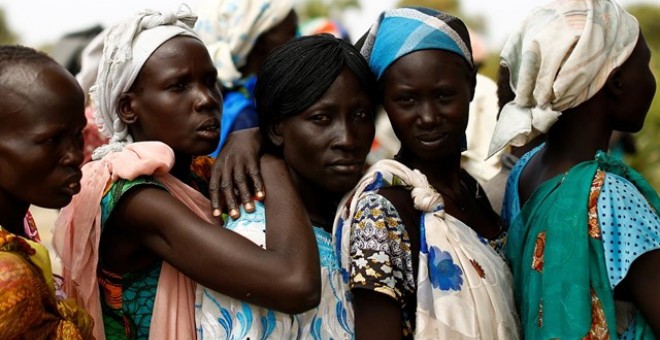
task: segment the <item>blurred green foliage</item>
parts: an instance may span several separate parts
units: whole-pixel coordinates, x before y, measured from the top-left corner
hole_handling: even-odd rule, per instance
[[[4,9],[0,7],[0,45],[13,44],[17,42],[17,37],[15,33],[11,31],[8,25],[5,14]]]
[[[660,6],[649,4],[640,4],[631,6],[627,10],[637,18],[640,24],[642,31],[652,53],[650,66],[653,73],[658,84],[656,87],[656,94],[647,116],[644,127],[639,133],[635,134],[637,150],[637,154],[626,156],[626,162],[641,173],[652,185],[658,192],[660,189],[660,96],[658,96],[658,89],[660,86]]]

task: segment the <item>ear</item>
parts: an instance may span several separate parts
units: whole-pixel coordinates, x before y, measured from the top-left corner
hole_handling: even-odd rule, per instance
[[[281,134],[282,125],[281,127],[282,122],[276,122],[278,123],[271,124],[268,128],[268,136],[273,144],[274,145],[280,148],[283,144],[283,138]]]
[[[617,97],[623,92],[623,84],[621,78],[621,69],[617,67],[610,74],[607,79],[604,87],[606,88],[609,93]]]
[[[125,123],[129,125],[134,124],[138,118],[133,106],[133,101],[134,97],[132,93],[128,92],[130,93],[125,93],[121,94],[119,99],[118,106],[118,110],[119,118]]]

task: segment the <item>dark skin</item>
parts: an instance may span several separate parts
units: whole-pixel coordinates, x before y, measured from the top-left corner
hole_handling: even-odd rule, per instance
[[[474,74],[470,72],[461,57],[444,51],[431,50],[412,53],[400,59],[387,69],[383,78],[384,90],[384,106],[402,143],[398,159],[409,167],[418,169],[426,175],[432,185],[445,196],[446,211],[488,238],[495,238],[501,232],[496,213],[492,209],[484,194],[479,200],[465,187],[474,188],[476,182],[460,169],[460,143],[467,124],[468,107],[473,94],[474,84]],[[402,335],[401,306],[396,300],[371,290],[353,289],[356,339],[400,339]],[[413,249],[418,249],[420,212],[414,209],[409,191],[399,188],[387,188],[378,192],[395,205],[410,237]],[[236,146],[241,152],[231,151],[236,155],[254,155],[255,149],[247,150],[255,145],[258,138],[253,130],[235,134]],[[240,165],[233,167],[252,167],[249,157],[242,157]],[[409,298],[409,305],[415,305],[414,296]],[[429,69],[443,70],[432,74]],[[240,156],[233,156],[232,161],[238,161]],[[413,268],[417,268],[415,257]],[[228,177],[223,175],[222,181]]]
[[[467,225],[486,238],[496,238],[501,232],[497,217],[484,196],[476,198],[472,189],[477,183],[460,169],[461,142],[467,123],[469,106],[474,90],[474,76],[460,56],[442,50],[424,50],[411,53],[397,60],[385,71],[382,81],[384,85],[384,105],[396,134],[402,144],[397,159],[408,167],[419,170],[426,175],[431,185],[442,194],[447,212]],[[374,291],[360,289],[354,290],[355,324],[356,339],[402,339],[401,306],[389,297]],[[419,212],[410,208],[411,202],[409,191],[391,190],[380,190],[396,207],[410,236],[418,234]]]
[[[640,130],[655,92],[655,81],[649,67],[650,51],[642,34],[632,54],[622,66],[613,70],[602,89],[589,100],[563,113],[560,119],[549,131],[545,147],[534,156],[522,172],[518,189],[521,202],[526,202],[533,193],[535,189],[546,181],[567,171],[581,162],[592,160],[595,153],[599,150],[607,150],[612,131],[636,132]],[[657,288],[660,284],[660,250],[654,250],[644,254],[634,261],[626,277],[615,289],[615,297],[633,302],[640,311],[656,335],[660,335],[660,297],[657,293]]]
[[[331,233],[337,206],[342,196],[356,185],[362,175],[362,171],[375,133],[372,104],[360,84],[358,79],[349,69],[345,67],[321,98],[301,113],[278,123],[269,130],[269,136],[272,142],[281,149],[302,198],[313,225],[321,227]]]
[[[268,249],[263,249],[238,234],[201,219],[167,192],[155,187],[139,187],[126,193],[111,215],[101,239],[101,256],[108,269],[120,273],[142,271],[164,260],[195,281],[213,290],[244,301],[291,314],[305,311],[319,304],[320,278],[318,252],[313,232],[302,202],[294,189],[294,182],[283,161],[265,155],[261,161],[261,174],[272,195],[264,202],[271,207],[265,218],[275,221],[266,233]],[[170,173],[185,182],[188,178],[189,167],[193,156],[209,154],[217,144],[221,98],[216,82],[216,71],[204,45],[196,39],[189,37],[175,37],[161,45],[151,56],[141,70],[131,91],[120,96],[120,117],[127,125],[136,142],[152,140],[163,141],[175,150],[176,162]]]
[[[257,160],[253,159],[243,166],[234,162],[224,162],[228,158],[233,158],[233,155],[221,152],[217,158],[222,161],[214,163],[214,174],[222,172],[229,175],[221,183],[217,175],[212,176],[210,183],[210,197],[214,215],[219,217],[224,207],[232,218],[236,219],[240,216],[240,212],[233,189],[235,185],[238,190],[244,209],[248,212],[254,212],[253,197],[259,200],[263,200],[265,193],[264,185],[259,174],[259,166]],[[292,10],[279,24],[260,35],[248,56],[246,63],[240,70],[243,75],[256,74],[270,52],[294,38],[297,32],[298,20],[296,12]],[[237,170],[222,167],[228,164],[237,164]],[[259,144],[250,144],[250,150],[259,150]],[[256,188],[253,195],[248,188],[249,184]],[[219,191],[224,192],[224,199],[220,198]],[[226,144],[231,143],[232,138],[228,138]],[[233,184],[226,181],[233,178]],[[259,131],[255,127],[253,131]]]
[[[24,236],[23,220],[31,204],[49,208],[61,208],[69,203],[73,195],[80,191],[81,172],[79,168],[83,159],[82,129],[85,125],[83,92],[73,77],[62,67],[53,61],[44,60],[38,63],[13,65],[6,68],[0,77],[0,91],[4,95],[0,105],[0,186],[0,226],[17,235]]]

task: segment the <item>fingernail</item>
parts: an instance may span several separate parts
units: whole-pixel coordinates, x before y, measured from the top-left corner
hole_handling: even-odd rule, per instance
[[[239,211],[236,209],[231,209],[229,212],[229,214],[232,218],[236,218],[239,214]]]
[[[214,209],[213,212],[213,216],[216,217],[220,216],[221,215],[221,211],[218,209]]]
[[[256,193],[256,197],[261,200],[262,199],[266,196],[265,195],[262,191],[257,191]]]
[[[251,202],[249,202],[245,204],[245,209],[251,211],[254,209],[254,204]]]

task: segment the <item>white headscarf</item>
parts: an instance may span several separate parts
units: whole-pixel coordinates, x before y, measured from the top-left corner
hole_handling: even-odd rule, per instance
[[[196,15],[186,6],[182,6],[177,12],[163,13],[148,9],[140,12],[125,20],[114,25],[107,31],[97,77],[95,85],[90,89],[90,93],[96,114],[95,121],[101,133],[110,138],[109,144],[96,149],[92,155],[92,159],[99,159],[109,152],[120,150],[125,144],[133,141],[124,122],[118,116],[118,104],[120,95],[130,89],[144,64],[154,51],[165,42],[176,36],[183,35],[199,39],[192,29],[197,19]]]
[[[558,119],[562,111],[575,107],[591,98],[602,88],[611,72],[628,58],[636,45],[639,33],[638,21],[612,0],[559,0],[533,10],[518,30],[510,36],[501,53],[501,64],[509,69],[511,85],[516,97],[502,108],[489,151],[489,157],[510,143],[515,146],[522,146],[540,134],[546,133]]]
[[[218,71],[218,80],[226,87],[235,86],[236,82],[244,77],[239,70],[246,63],[247,58],[259,36],[282,22],[293,9],[293,0],[206,0],[198,10],[200,14],[200,19],[195,26],[195,30],[206,45],[213,61]]]

